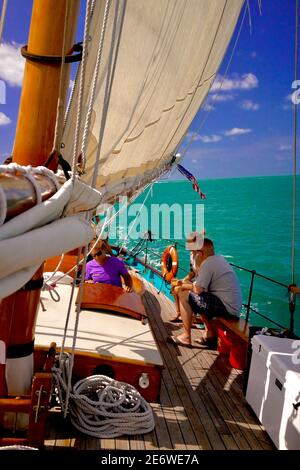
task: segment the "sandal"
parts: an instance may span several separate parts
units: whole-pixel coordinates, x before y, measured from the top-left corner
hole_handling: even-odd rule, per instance
[[[190,343],[185,343],[178,339],[180,338],[173,336],[170,337],[167,337],[167,341],[172,344],[177,346],[181,346],[189,348],[192,348],[192,344]]]
[[[175,317],[175,318],[170,319],[169,322],[176,323],[181,323],[182,321],[179,317]]]

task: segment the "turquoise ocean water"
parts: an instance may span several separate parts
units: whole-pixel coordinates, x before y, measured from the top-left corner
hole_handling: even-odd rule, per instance
[[[292,194],[293,178],[289,176],[277,176],[275,177],[262,177],[208,180],[201,181],[201,189],[207,196],[206,201],[201,200],[188,181],[164,181],[154,185],[145,205],[150,213],[152,204],[178,204],[182,207],[186,204],[192,204],[193,223],[195,224],[195,205],[204,203],[204,220],[206,235],[214,241],[216,252],[226,257],[228,261],[286,284],[292,283]],[[256,277],[254,282],[251,306],[283,325],[289,326],[289,317],[288,296],[285,288]],[[148,245],[151,251],[147,257],[160,270],[160,258],[164,248],[170,243],[165,239],[159,239]],[[295,281],[300,286],[300,200],[297,209],[295,264]],[[177,277],[184,274],[183,270],[188,269],[189,263],[188,254],[182,245],[185,241],[179,238],[178,243],[179,260],[181,269]],[[251,274],[237,269],[243,292],[244,302],[247,303]],[[295,319],[295,332],[300,335],[300,296],[297,296]],[[171,217],[170,232],[170,239],[174,240],[174,228],[181,222]],[[263,324],[257,318],[252,314],[252,324]],[[126,246],[133,248],[137,242],[129,239]],[[135,202],[143,202],[145,194],[140,196]],[[160,223],[160,234],[154,234],[161,236],[163,229]],[[300,175],[296,183],[300,188]],[[135,218],[128,216],[129,223]],[[199,228],[194,225],[193,230]],[[123,227],[119,227],[122,234]],[[155,225],[157,230],[157,219]]]

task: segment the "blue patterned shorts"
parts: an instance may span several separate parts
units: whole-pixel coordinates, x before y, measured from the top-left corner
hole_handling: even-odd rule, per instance
[[[189,295],[188,300],[189,304],[196,315],[204,314],[207,319],[210,320],[215,317],[229,317],[233,316],[229,314],[221,300],[213,294],[209,292],[205,292],[198,294],[191,292]]]

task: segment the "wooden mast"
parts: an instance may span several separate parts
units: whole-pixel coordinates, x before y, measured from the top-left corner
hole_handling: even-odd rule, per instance
[[[34,166],[43,165],[52,149],[55,126],[59,88],[60,70],[60,64],[56,65],[26,60],[22,92],[12,160],[22,165],[30,165]],[[61,56],[62,52],[65,16],[67,4],[69,4],[68,21],[65,43],[67,54],[71,51],[74,44],[79,4],[79,0],[34,0],[28,44],[28,52],[34,54],[42,56]],[[65,65],[63,98],[66,98],[68,87],[69,66]]]
[[[27,58],[25,68],[13,154],[13,161],[22,165],[30,165],[34,166],[43,165],[52,149],[55,130],[61,63],[50,64],[46,61],[33,61]],[[0,348],[2,352],[0,356],[0,396],[5,396],[7,392],[5,380],[5,366],[3,350],[3,344],[14,359],[19,357],[25,360],[24,365],[26,369],[26,354],[32,354],[36,316],[38,311],[40,295],[39,282],[30,282],[27,290],[21,290],[1,301],[0,308],[1,327],[0,334]],[[27,51],[31,54],[42,56],[62,56],[62,51],[66,12],[68,7],[65,46],[66,53],[70,53],[74,44],[79,6],[79,0],[34,0]],[[67,94],[69,78],[69,66],[64,64],[64,72],[62,92],[62,97],[65,102]],[[43,265],[33,277],[37,281],[42,278]],[[27,390],[16,390],[13,384],[11,393],[23,393]],[[20,256],[22,256],[22,247],[20,247]],[[22,386],[26,389],[26,383]],[[10,388],[8,383],[8,393]]]

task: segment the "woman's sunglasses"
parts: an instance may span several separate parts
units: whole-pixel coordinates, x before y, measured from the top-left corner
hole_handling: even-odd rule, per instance
[[[101,256],[103,252],[103,250],[99,250],[99,251],[93,254],[92,255],[93,258],[98,257],[96,256]]]

